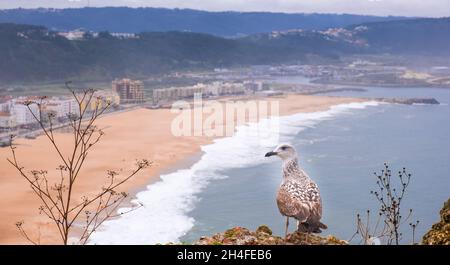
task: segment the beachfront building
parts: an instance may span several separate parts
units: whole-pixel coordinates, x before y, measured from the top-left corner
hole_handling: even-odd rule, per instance
[[[37,123],[34,116],[39,117],[39,107],[33,103],[27,106],[23,103],[40,101],[40,97],[30,96],[31,97],[8,98],[8,101],[0,101],[1,124],[5,126],[10,126],[10,128],[17,126]],[[54,118],[59,120],[59,122],[64,122],[70,115],[70,114],[78,116],[80,112],[79,106],[76,100],[72,97],[51,97],[43,100],[41,106],[42,114],[44,119],[50,114],[52,113]],[[120,101],[119,96],[115,92],[108,90],[99,90],[94,93],[93,98],[88,106],[85,101],[81,106],[82,111],[86,108],[86,112],[94,111],[98,103],[98,108],[104,108],[109,102],[113,105],[118,105]]]
[[[30,104],[29,106],[23,105],[24,101],[20,99],[17,99],[13,100],[10,113],[15,117],[15,122],[17,126],[22,125],[34,123],[36,122],[36,120],[33,115],[33,114],[37,117],[39,117],[39,109],[37,105],[35,104]],[[27,108],[29,107],[30,109]]]
[[[112,90],[119,95],[120,99],[120,103],[134,103],[143,102],[144,100],[144,87],[143,82],[138,80],[125,79],[122,79],[118,80],[114,80],[112,83]]]
[[[244,94],[246,91],[245,86],[241,83],[233,83],[217,82],[213,82],[209,87],[210,91],[216,96],[227,95],[235,95]]]
[[[0,131],[8,130],[9,129],[15,127],[15,118],[11,113],[7,112],[0,112]]]
[[[54,97],[45,101],[44,107],[44,111],[47,113],[53,112],[56,118],[66,118],[69,114],[73,114],[78,116],[80,111],[80,107],[75,99],[71,97]],[[86,105],[87,102],[83,102],[81,105],[82,110],[86,109],[87,112],[94,111],[97,107],[100,109],[104,107],[108,104],[117,105],[120,103],[120,99],[117,93],[113,91],[107,90],[99,90],[94,93],[93,98],[90,102],[90,104]]]
[[[0,112],[9,112],[10,108],[10,104],[11,105],[9,101],[7,102],[0,103]]]
[[[173,87],[153,90],[153,102],[156,104],[163,102],[185,99],[193,98],[195,94],[200,94],[204,97],[210,97],[227,95],[231,95],[244,94],[246,90],[244,85],[240,83],[234,83],[214,82],[210,84],[199,83],[193,86],[181,87]]]
[[[186,87],[173,87],[158,89],[154,89],[153,92],[153,102],[157,104],[157,103],[162,102],[178,100],[183,99],[192,98],[197,93],[203,93],[205,90],[205,85],[203,84],[197,84],[197,85]]]
[[[247,91],[252,91],[254,94],[254,92],[262,90],[262,82],[252,82],[246,81],[248,82],[244,82],[244,86]]]
[[[46,102],[44,106],[47,113],[52,112],[54,113],[56,118],[64,118],[68,117],[69,114],[78,114],[79,112],[79,108],[77,103],[75,99],[69,98],[52,98]]]
[[[3,96],[5,97],[0,97],[0,112],[9,112],[11,107],[12,97],[13,96]]]
[[[119,105],[121,100],[119,95],[116,91],[110,90],[99,90],[95,92],[94,96],[101,99],[102,103],[103,104],[110,103],[113,105]]]

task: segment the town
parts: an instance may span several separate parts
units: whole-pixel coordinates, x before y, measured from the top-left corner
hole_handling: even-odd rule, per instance
[[[410,69],[401,65],[387,65],[382,58],[363,59],[359,58],[349,58],[340,65],[304,65],[300,64],[288,65],[257,65],[244,68],[217,68],[213,70],[202,72],[175,72],[161,76],[149,77],[139,80],[124,78],[112,80],[110,89],[103,87],[96,90],[95,96],[112,103],[107,112],[124,111],[133,109],[137,107],[155,108],[171,108],[174,101],[193,99],[195,95],[200,94],[203,98],[214,99],[222,97],[239,96],[266,97],[282,95],[286,93],[310,94],[318,94],[345,91],[366,91],[361,86],[373,85],[382,86],[432,86],[450,87],[450,69],[446,67],[435,66],[428,69],[419,71]],[[11,134],[21,137],[33,138],[39,135],[39,125],[36,121],[39,111],[37,104],[26,105],[25,102],[35,102],[41,98],[37,96],[9,95],[4,93],[10,90],[2,88],[3,92],[0,95],[0,146],[8,145]],[[41,109],[44,117],[51,113],[57,122],[54,126],[62,127],[66,126],[70,115],[76,115],[79,110],[75,100],[72,95],[50,95],[43,102]],[[289,76],[299,76],[304,79],[294,83],[285,83],[278,79]],[[65,34],[67,38],[83,38],[87,32],[78,31]],[[114,34],[115,38],[131,38],[135,35],[126,35]]]
[[[125,78],[112,81],[111,89],[101,89],[95,91],[95,97],[101,99],[102,103],[110,102],[112,107],[107,112],[121,111],[128,110],[141,106],[152,108],[163,108],[170,107],[174,101],[194,98],[194,95],[199,94],[206,98],[216,98],[222,96],[253,94],[264,96],[279,95],[280,92],[271,91],[261,82],[223,82],[217,81],[207,84],[201,83],[191,86],[162,88],[158,89],[153,89],[151,95],[145,95],[144,83],[139,80],[134,80]],[[65,96],[52,96],[48,97],[32,96],[6,96],[0,97],[0,145],[7,145],[11,135],[19,136],[29,138],[33,138],[40,134],[37,118],[50,116],[54,117],[54,128],[67,126],[71,115],[79,115],[80,109],[75,99],[70,95]],[[95,106],[83,106],[87,112],[94,110]]]

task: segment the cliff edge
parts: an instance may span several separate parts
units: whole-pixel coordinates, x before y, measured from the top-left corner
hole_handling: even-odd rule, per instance
[[[197,241],[193,243],[196,245],[346,245],[349,243],[332,236],[323,237],[315,234],[311,234],[307,235],[306,233],[296,232],[289,234],[286,243],[283,237],[273,235],[271,230],[263,224],[254,231],[241,227],[235,227],[227,230],[223,233],[218,233],[210,237],[203,236]]]
[[[427,245],[450,245],[450,198],[444,204],[443,208],[440,211],[440,221],[432,226],[432,227],[423,237],[422,244]]]
[[[198,240],[192,243],[195,245],[348,245],[347,241],[339,239],[331,235],[326,236],[326,237],[315,234],[308,234],[297,231],[288,235],[286,242],[283,237],[274,235],[268,226],[264,225],[261,225],[254,231],[241,227],[234,227],[222,233],[218,233],[212,236],[203,236]],[[440,221],[432,226],[432,227],[423,237],[422,244],[427,245],[450,245],[450,200],[449,198],[440,211]]]

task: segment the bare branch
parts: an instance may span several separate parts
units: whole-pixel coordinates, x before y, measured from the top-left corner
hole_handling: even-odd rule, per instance
[[[39,213],[50,219],[56,226],[63,244],[67,244],[72,229],[75,223],[80,221],[81,213],[85,213],[86,222],[79,240],[81,244],[86,244],[91,236],[104,221],[132,211],[142,206],[132,207],[123,213],[116,213],[118,208],[128,195],[122,192],[120,193],[115,190],[128,181],[140,171],[152,164],[145,159],[137,161],[136,168],[131,173],[121,179],[116,178],[117,172],[110,170],[107,173],[109,180],[108,184],[104,187],[92,198],[82,195],[81,202],[74,202],[73,191],[90,151],[102,138],[105,133],[94,124],[109,108],[112,102],[107,102],[103,107],[101,103],[103,99],[95,95],[95,89],[87,89],[79,94],[69,86],[70,82],[66,82],[66,86],[77,103],[78,114],[68,113],[68,123],[73,135],[73,146],[68,150],[61,150],[61,146],[55,140],[53,114],[49,113],[45,122],[43,110],[45,96],[36,102],[25,102],[28,110],[34,118],[58,155],[59,161],[55,183],[49,183],[48,172],[44,170],[31,170],[28,174],[18,161],[15,152],[16,147],[13,143],[13,136],[11,136],[10,147],[13,158],[7,160],[29,184],[31,189],[42,204],[39,208]],[[23,237],[32,244],[39,244],[40,240],[32,240],[23,228],[23,222],[17,222],[16,226]],[[38,114],[34,113],[31,106],[37,104]],[[62,154],[70,154],[67,158]]]
[[[367,241],[370,237],[375,236],[381,239],[386,237],[386,243],[399,245],[402,235],[400,231],[401,226],[411,218],[413,212],[411,208],[405,218],[402,214],[401,206],[411,179],[411,174],[407,173],[405,168],[398,172],[398,178],[392,178],[392,172],[387,163],[385,163],[383,169],[380,174],[374,173],[377,180],[376,183],[379,190],[371,191],[371,193],[379,203],[378,219],[372,232],[369,223],[370,214],[367,210],[367,221],[364,226],[358,213],[357,219],[357,234],[361,234],[363,241]],[[381,220],[383,220],[383,226],[381,231],[377,231]],[[411,222],[410,225],[413,230],[413,243],[415,228]]]

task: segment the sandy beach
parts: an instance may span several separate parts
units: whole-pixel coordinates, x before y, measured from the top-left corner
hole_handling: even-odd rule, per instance
[[[132,192],[141,189],[153,181],[156,181],[161,173],[176,167],[192,155],[199,154],[201,146],[213,142],[213,137],[204,136],[176,137],[171,132],[171,124],[177,114],[171,113],[170,109],[149,109],[142,108],[134,110],[103,116],[96,125],[104,130],[105,136],[90,154],[88,159],[77,183],[74,198],[80,200],[81,194],[95,194],[107,180],[106,175],[107,170],[123,170],[123,176],[133,168],[134,162],[138,159],[147,159],[153,162],[151,166],[138,174],[122,187],[121,191]],[[24,221],[24,227],[34,238],[40,238],[40,244],[60,244],[57,232],[49,223],[48,218],[39,215],[39,202],[30,189],[29,185],[7,161],[11,156],[10,148],[0,148],[0,244],[29,244],[20,234],[14,224],[18,221]],[[59,164],[56,153],[51,149],[50,144],[43,135],[35,139],[18,139],[16,152],[19,160],[26,170],[41,169],[49,171],[49,180],[57,179],[56,168]],[[280,115],[288,115],[301,112],[311,112],[327,110],[330,106],[339,104],[365,101],[361,99],[334,97],[293,95],[273,98],[264,98],[263,100],[279,100]],[[67,133],[58,133],[56,137],[58,144],[64,149],[69,149],[73,142],[72,135]]]

